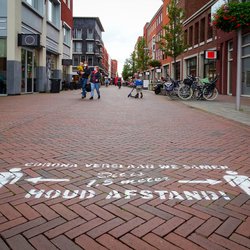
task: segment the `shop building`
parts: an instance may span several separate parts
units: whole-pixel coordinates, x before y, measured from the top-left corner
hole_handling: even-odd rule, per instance
[[[219,55],[217,66],[217,71],[221,72],[220,77],[218,81],[218,85],[222,94],[236,96],[237,74],[237,55],[238,45],[237,32],[233,31],[234,32],[227,33],[218,30],[217,35],[218,33],[217,44],[217,48]],[[250,29],[242,29],[242,42],[241,46],[242,54],[242,65],[241,72],[242,76],[241,83],[241,94],[245,96],[250,96]]]
[[[62,81],[66,83],[70,83],[72,80],[72,63],[73,65],[72,54],[73,50],[72,49],[72,41],[73,21],[73,0],[65,0],[61,1],[61,15],[63,34],[63,44],[62,65]]]
[[[214,78],[217,74],[216,70],[217,56],[209,57],[210,53],[207,52],[215,52],[214,55],[218,55],[216,45],[216,41],[217,37],[216,35],[216,31],[211,25],[211,8],[214,2],[215,1],[207,0],[198,1],[192,0],[183,0],[179,2],[179,6],[185,9],[186,16],[185,20],[183,24],[184,36],[185,44],[187,45],[187,49],[176,59],[179,61],[179,69],[177,77],[179,79],[184,79],[188,75],[198,76],[202,78],[208,77]]]
[[[113,59],[111,59],[111,78],[114,79],[116,77],[118,72],[117,73],[118,69],[118,64],[117,60]]]
[[[162,4],[161,6],[158,10],[153,17],[150,22],[146,23],[144,27],[144,38],[148,47],[144,48],[150,57],[150,59],[155,60],[162,61],[163,57],[163,53],[160,49],[158,42],[159,42],[163,33],[162,26],[163,14],[162,16],[163,6]],[[154,69],[150,69],[148,74],[147,74],[143,77],[150,79],[154,79],[159,77],[159,69],[157,73],[156,73]]]
[[[69,41],[67,45],[69,51],[66,53],[64,47],[66,35],[64,37],[61,19],[61,1],[57,0],[50,0],[46,1],[36,0],[14,0],[10,1],[4,0],[0,0],[0,55],[0,94],[14,95],[26,93],[43,92],[50,91],[52,78],[62,79],[62,65],[63,53],[69,57],[71,53],[70,50],[71,44]],[[72,0],[66,3],[72,8]],[[68,32],[68,40],[71,40],[70,32]],[[66,22],[63,23],[65,28]],[[70,31],[70,24],[68,28]]]
[[[103,56],[102,60],[103,70],[103,74],[104,76],[108,76],[110,75],[109,70],[110,66],[109,68],[109,60],[110,62],[109,57],[109,55],[106,48],[104,46],[103,49]]]

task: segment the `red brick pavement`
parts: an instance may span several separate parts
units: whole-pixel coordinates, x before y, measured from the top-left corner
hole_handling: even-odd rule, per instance
[[[210,249],[250,249],[250,209],[249,188],[244,190],[249,185],[250,169],[250,153],[249,149],[250,127],[183,105],[179,100],[171,100],[164,96],[156,96],[151,92],[145,92],[143,99],[126,98],[131,89],[123,88],[119,90],[114,87],[101,88],[101,100],[80,99],[80,90],[62,92],[58,94],[40,94],[6,97],[0,98],[1,111],[0,136],[0,172],[8,175],[10,169],[17,168],[22,175],[15,181],[13,173],[0,190],[0,249],[66,249]],[[241,178],[230,183],[222,177],[230,174],[225,171],[236,171],[247,180]],[[219,182],[214,184],[207,183],[207,178]],[[56,182],[55,179],[69,179]]]

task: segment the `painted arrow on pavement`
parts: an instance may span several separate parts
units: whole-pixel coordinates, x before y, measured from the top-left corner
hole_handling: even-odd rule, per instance
[[[219,183],[221,183],[221,181],[219,181],[211,179],[208,179],[204,180],[180,180],[177,182],[181,183],[185,183],[196,184],[200,183],[205,184],[215,185]]]
[[[68,179],[44,179],[41,177],[35,177],[37,178],[33,178],[25,179],[26,181],[31,182],[35,184],[39,182],[56,182],[71,181]]]

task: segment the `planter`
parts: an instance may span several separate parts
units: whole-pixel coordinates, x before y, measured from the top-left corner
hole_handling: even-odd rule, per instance
[[[245,2],[243,3],[232,3],[226,4],[221,6],[213,16],[213,20],[212,23],[216,28],[221,30],[225,32],[230,32],[238,29],[238,28],[250,26],[250,2]]]

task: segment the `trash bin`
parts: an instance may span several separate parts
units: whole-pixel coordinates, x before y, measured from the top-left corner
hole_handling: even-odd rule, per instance
[[[57,79],[53,78],[55,79],[48,79],[51,80],[51,88],[50,92],[53,93],[59,93],[60,91],[60,85],[61,79]]]

